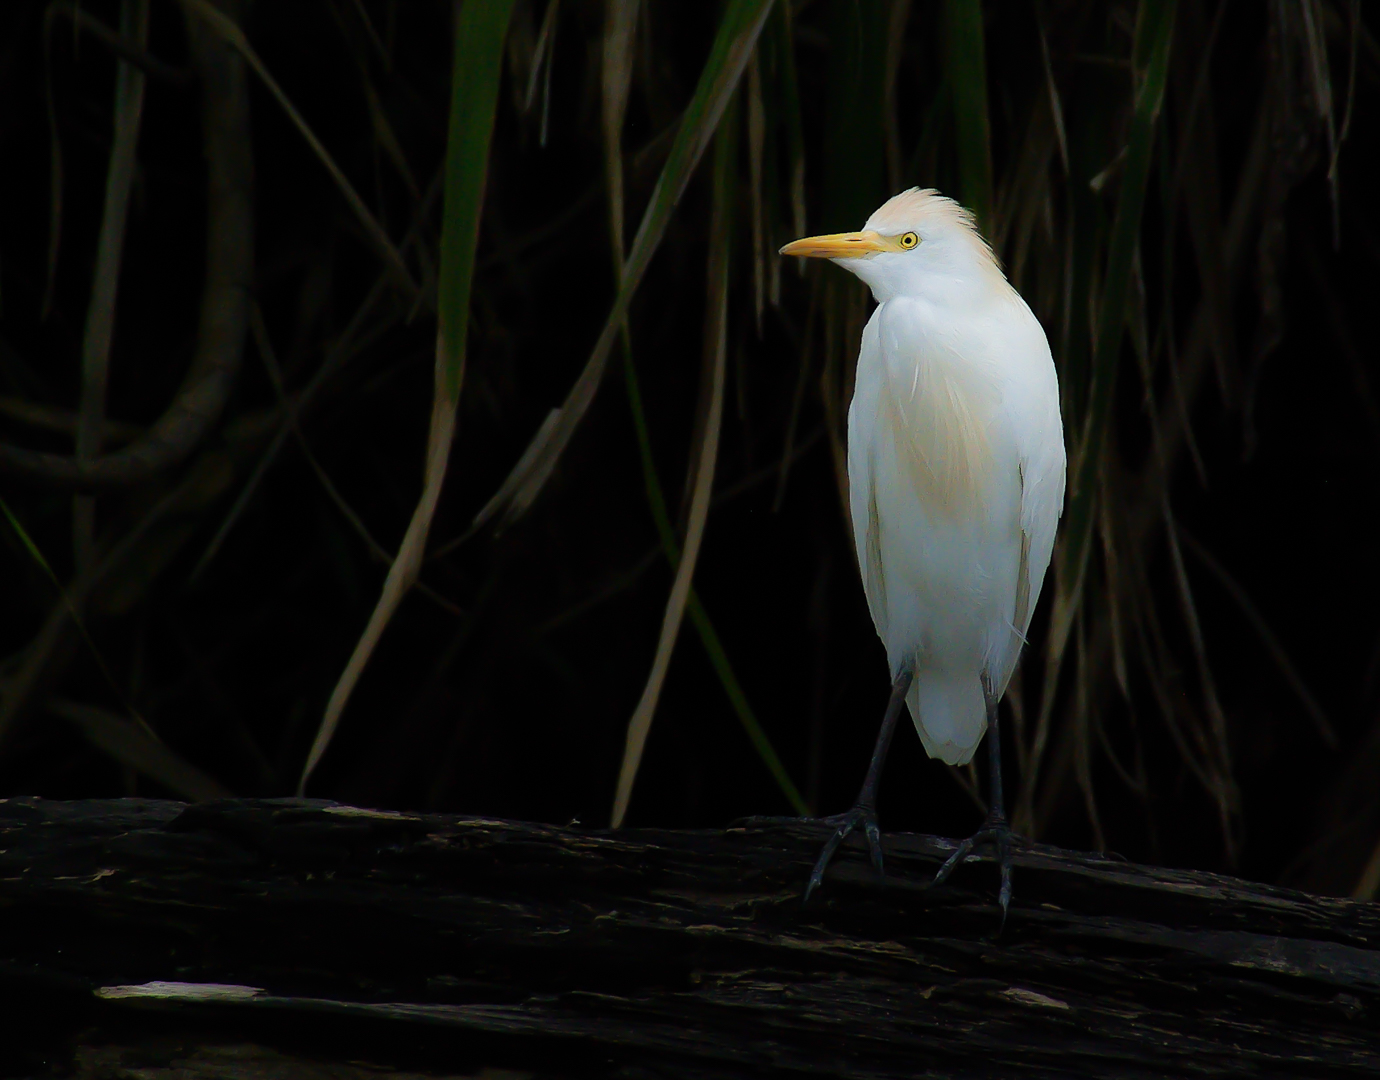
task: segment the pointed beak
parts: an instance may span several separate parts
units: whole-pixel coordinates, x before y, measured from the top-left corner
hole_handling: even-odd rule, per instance
[[[882,236],[874,231],[859,231],[806,237],[787,244],[780,249],[779,254],[793,256],[827,258],[843,258],[858,257],[891,249]]]

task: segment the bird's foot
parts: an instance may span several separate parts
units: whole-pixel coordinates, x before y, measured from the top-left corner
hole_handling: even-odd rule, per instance
[[[800,825],[826,825],[834,827],[834,831],[824,846],[811,874],[804,895],[804,900],[808,901],[814,890],[821,885],[825,871],[839,847],[851,832],[861,826],[867,838],[872,862],[880,878],[884,876],[880,832],[875,809],[859,803],[845,813],[824,817],[749,816],[732,821],[729,828],[745,828]]]
[[[824,846],[813,869],[803,897],[807,903],[814,890],[820,886],[826,869],[840,845],[852,831],[861,826],[866,836],[872,862],[880,879],[884,879],[884,871],[879,827],[875,807],[865,804],[857,804],[847,812],[815,820],[821,823],[835,826],[835,830]]]
[[[998,900],[1002,911],[1001,924],[1005,923],[1012,891],[1012,847],[1019,842],[1005,818],[1000,816],[990,816],[981,829],[970,837],[962,841],[957,848],[940,868],[933,879],[932,886],[941,885],[959,864],[968,858],[980,844],[989,843],[994,846],[1001,876],[1001,882]]]

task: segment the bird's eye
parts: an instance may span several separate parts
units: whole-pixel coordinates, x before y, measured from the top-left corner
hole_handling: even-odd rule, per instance
[[[908,232],[900,237],[900,245],[903,249],[908,250],[917,246],[919,239],[916,233],[912,232]]]

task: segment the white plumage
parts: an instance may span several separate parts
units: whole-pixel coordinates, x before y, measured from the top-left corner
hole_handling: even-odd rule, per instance
[[[894,197],[873,214],[862,232],[808,238],[783,247],[783,253],[830,257],[869,285],[878,303],[863,333],[848,427],[848,463],[852,523],[868,604],[895,679],[909,665],[915,675],[906,696],[909,709],[928,755],[956,765],[970,761],[986,729],[984,676],[999,699],[1013,673],[1050,558],[1064,494],[1065,458],[1057,378],[1045,333],[1029,308],[1007,281],[967,211],[933,191],[912,189]]]

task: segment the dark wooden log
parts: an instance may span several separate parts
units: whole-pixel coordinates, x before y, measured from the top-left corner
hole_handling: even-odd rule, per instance
[[[805,907],[799,895],[824,833],[811,824],[691,832],[638,829],[615,833],[439,815],[375,812],[316,801],[233,801],[193,806],[151,800],[61,802],[0,801],[0,1074],[119,1077],[376,1076],[394,1070],[463,1076],[502,1068],[546,1076],[731,1076],[788,1075],[1011,1077],[1375,1076],[1380,1073],[1380,906],[1316,897],[1221,876],[1159,869],[1037,846],[1018,854],[1011,916],[999,938],[993,864],[973,860],[937,890],[926,885],[953,842],[919,835],[886,836],[887,882],[876,882],[859,842],[846,844],[818,897]]]

